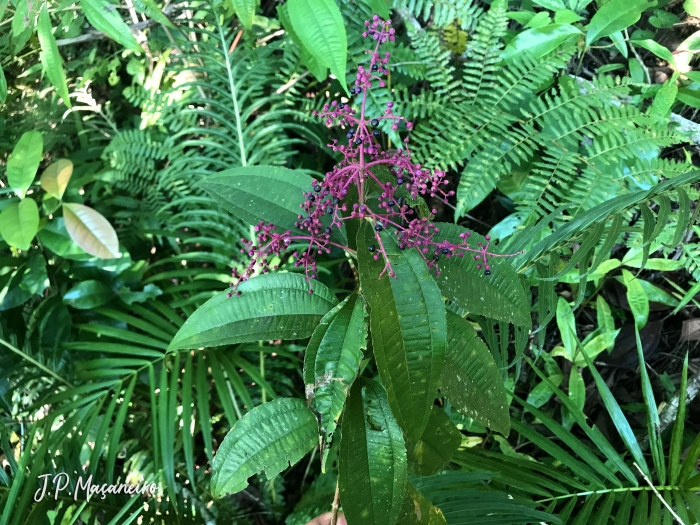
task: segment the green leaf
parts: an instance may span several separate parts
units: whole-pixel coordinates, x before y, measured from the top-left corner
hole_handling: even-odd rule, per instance
[[[404,498],[404,491],[407,478],[407,463],[404,441],[401,429],[392,415],[387,399],[387,394],[379,383],[364,379],[353,384],[343,419],[338,464],[338,479],[341,501],[348,523],[367,525],[392,525],[396,523]]]
[[[587,46],[599,39],[609,36],[616,32],[621,31],[634,24],[641,18],[641,14],[647,9],[657,5],[656,0],[610,0],[596,12],[587,28],[586,43]]]
[[[395,240],[385,231],[378,233],[396,277],[389,277],[388,272],[378,279],[384,267],[384,260],[375,260],[368,248],[370,244],[378,242],[368,221],[363,221],[358,232],[358,268],[362,292],[370,307],[370,326],[374,353],[378,370],[387,391],[389,403],[396,418],[409,439],[415,442],[420,438],[428,422],[444,363],[446,339],[446,323],[444,302],[424,260],[416,249],[401,251]]]
[[[510,428],[510,421],[506,393],[496,364],[489,350],[468,322],[447,309],[447,352],[439,389],[459,412],[496,431],[508,436]]]
[[[1,65],[0,66],[0,106],[4,103],[7,97],[7,84],[5,75]]]
[[[622,270],[623,278],[623,282],[627,289],[627,299],[633,314],[636,326],[639,330],[645,325],[648,319],[649,311],[649,300],[640,282],[632,273],[625,269]]]
[[[690,15],[696,17],[700,17],[700,0],[685,0],[683,6],[684,10]]]
[[[439,264],[440,275],[434,277],[444,297],[468,312],[503,321],[507,321],[517,325],[529,327],[531,323],[529,302],[520,283],[520,279],[512,267],[508,257],[490,257],[491,275],[485,275],[483,270],[476,268],[478,262],[468,253],[463,257],[441,258]],[[470,244],[475,245],[479,242],[485,245],[488,241],[483,237],[455,224],[437,223],[440,229],[436,239],[447,240],[455,244],[461,244],[460,234],[469,233]],[[490,249],[494,254],[499,250]]]
[[[432,475],[442,470],[450,460],[461,444],[462,435],[455,425],[440,407],[433,405],[428,424],[419,441],[414,445],[407,443],[407,456],[409,463],[409,470],[411,474]]]
[[[37,203],[32,199],[25,199],[18,203],[12,203],[1,211],[0,216],[0,235],[9,245],[21,250],[28,250],[39,228],[39,213]]]
[[[160,9],[160,8],[154,0],[139,0],[134,2],[134,6],[139,13],[142,13],[151,18],[155,21],[170,28],[175,28],[175,26],[169,19]]]
[[[567,7],[563,0],[533,0],[533,3],[540,6],[554,11],[565,10]]]
[[[434,506],[430,500],[414,488],[411,484],[407,482],[405,488],[405,495],[397,523],[401,525],[447,525],[447,522],[441,510]]]
[[[521,54],[526,50],[535,58],[540,58],[550,53],[555,50],[562,44],[570,39],[578,37],[582,32],[574,26],[569,24],[556,23],[528,29],[520,33],[510,41],[502,53],[501,58],[504,62],[508,62]]]
[[[63,295],[63,302],[77,309],[89,309],[98,307],[103,305],[110,301],[115,295],[112,289],[101,281],[91,280],[79,282]]]
[[[38,20],[37,33],[41,48],[40,59],[47,76],[66,106],[71,108],[67,82],[62,59],[60,54],[52,31],[52,27],[47,8],[44,2],[40,11]]]
[[[61,257],[71,260],[86,260],[91,259],[94,257],[87,253],[75,243],[68,233],[63,217],[54,217],[46,226],[39,231],[38,236],[44,247]]]
[[[333,0],[288,0],[287,4],[288,8],[289,19],[296,34],[302,44],[318,62],[329,68],[336,77],[345,91],[349,95],[345,79],[348,45],[344,22],[339,8]]]
[[[277,6],[278,17],[283,26],[295,43],[300,47],[301,51],[300,57],[302,61],[318,81],[323,81],[327,76],[328,68],[317,60],[303,45],[295,32],[289,19],[287,4],[281,4]]]
[[[314,447],[318,438],[318,428],[316,418],[302,400],[291,398],[279,398],[254,408],[243,416],[233,427],[225,437],[215,456],[212,465],[214,472],[211,482],[212,495],[217,498],[243,491],[248,485],[248,478],[257,473],[264,471],[268,479],[272,479],[286,468],[295,464]]]
[[[114,5],[106,0],[80,0],[80,4],[87,19],[94,28],[104,33],[108,36],[128,49],[139,52],[144,52],[132,34],[128,25],[123,21],[121,16]]]
[[[254,16],[255,16],[255,10],[257,2],[256,0],[232,0],[232,4],[235,12],[244,27],[249,30],[252,28]]]
[[[148,283],[141,291],[133,291],[124,286],[118,290],[118,294],[121,300],[130,305],[139,302],[145,302],[163,294],[162,290],[152,283]]]
[[[309,284],[302,275],[293,273],[269,273],[252,278],[240,284],[238,291],[242,292],[240,297],[228,297],[227,291],[217,294],[196,310],[186,321],[170,343],[169,350],[200,348],[263,340],[286,339],[302,339],[310,336],[321,319],[337,302],[332,293],[321,283],[313,280]],[[309,293],[310,284],[313,288],[313,294]]]
[[[630,40],[630,43],[637,45],[646,49],[650,51],[663,60],[667,61],[672,68],[676,68],[675,60],[671,52],[665,47],[650,39],[637,39],[633,40]]]
[[[43,148],[43,138],[40,132],[34,131],[28,131],[23,134],[7,160],[7,175],[10,188],[14,189],[19,197],[23,198],[27,190],[33,181],[42,158]]]
[[[116,232],[107,219],[95,210],[85,205],[74,203],[64,203],[62,208],[65,226],[70,236],[83,250],[89,254],[102,259],[112,259],[120,257],[118,238]]]
[[[563,345],[568,354],[567,359],[573,362],[577,347],[577,337],[573,312],[567,301],[563,297],[559,296],[557,301],[556,318],[557,326],[559,330]]]
[[[294,226],[301,211],[300,205],[304,199],[302,192],[312,190],[314,179],[305,173],[281,167],[265,166],[249,166],[222,171],[201,181],[197,184],[208,193],[221,205],[236,216],[252,225],[256,225],[261,221],[274,224],[279,228],[276,233],[283,233],[288,230],[297,233],[306,232]],[[335,228],[331,239],[343,244],[347,244],[344,226],[339,229]],[[326,224],[331,223],[328,218]]]
[[[61,159],[54,162],[45,169],[40,178],[41,187],[50,195],[56,199],[61,200],[73,172],[73,163],[69,160],[65,159]]]
[[[674,73],[660,88],[654,98],[652,105],[648,110],[649,115],[667,119],[669,116],[679,90],[676,82],[678,74]]]
[[[307,385],[307,397],[312,396],[312,407],[321,415],[322,455],[321,462],[322,472],[326,471],[325,467],[331,443],[350,388],[358,372],[363,353],[367,346],[367,327],[365,322],[366,312],[364,297],[353,293],[342,304],[340,309],[334,311],[333,319],[325,327],[323,320],[312,337],[307,350],[304,366],[304,376],[312,381]],[[322,337],[316,336],[319,331],[323,332]]]

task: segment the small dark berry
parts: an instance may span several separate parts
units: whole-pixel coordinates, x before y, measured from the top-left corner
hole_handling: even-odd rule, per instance
[[[392,200],[389,200],[387,204],[391,207],[393,207],[395,204],[396,203]]]
[[[354,135],[353,133],[349,132],[348,131],[347,135],[346,135],[348,139],[352,139]]]
[[[433,260],[438,261],[439,259],[439,257],[436,253],[433,257]]]
[[[315,201],[315,197],[312,193],[311,195],[308,195],[307,199],[312,202]]]
[[[380,132],[378,129],[374,129],[376,130],[372,130],[374,131],[372,132],[374,136],[379,136]]]
[[[491,273],[491,271],[489,270],[485,270],[484,274],[486,275],[490,275]]]
[[[340,201],[340,199],[336,197],[334,199],[333,197],[333,202],[334,204],[338,204]]]
[[[449,253],[449,250],[446,248],[444,248],[441,250],[442,254],[446,254],[445,255]]]
[[[318,185],[313,188],[316,193],[319,193],[321,191],[321,187]]]
[[[356,144],[359,145],[363,143],[361,142],[363,142],[361,138],[357,138],[355,141]]]
[[[368,249],[370,252],[374,252],[376,249],[374,245],[370,245],[369,244]]]
[[[325,233],[330,234],[331,234],[332,231],[330,227],[326,227],[325,229]]]
[[[339,109],[343,109],[345,106],[345,104],[344,103],[340,103],[338,106]]]
[[[371,67],[372,72],[373,71],[377,71],[378,70],[378,66],[377,64],[373,64]]]
[[[375,231],[379,232],[383,230],[383,226],[381,224],[377,224],[375,227]]]
[[[400,250],[404,250],[405,249],[405,245],[403,244],[399,244],[399,248]]]
[[[370,124],[374,127],[378,126],[379,122],[377,118],[371,120]]]
[[[328,207],[326,211],[328,215],[332,215],[334,211],[333,207]]]
[[[349,134],[354,135],[355,131],[355,129],[354,128],[350,128],[349,130]]]
[[[355,91],[356,94],[360,94],[362,91],[363,90],[359,87],[357,87],[356,86]]]
[[[355,89],[353,86],[349,91],[351,95],[354,95],[355,93]]]
[[[401,177],[400,177],[398,178],[397,179],[397,184],[400,185],[404,184],[405,180]]]

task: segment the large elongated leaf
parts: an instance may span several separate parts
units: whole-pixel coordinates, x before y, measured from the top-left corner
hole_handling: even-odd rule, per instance
[[[318,428],[316,418],[302,400],[291,398],[279,398],[254,408],[240,419],[226,436],[215,456],[212,465],[214,472],[211,483],[212,495],[217,498],[239,492],[248,486],[247,478],[263,470],[269,480],[297,462],[314,447],[318,438]]]
[[[102,32],[128,49],[135,51],[144,52],[132,34],[127,24],[123,21],[121,16],[114,5],[105,0],[81,0],[80,4],[87,19],[94,28]]]
[[[510,429],[510,420],[506,393],[495,362],[487,347],[467,321],[447,310],[447,354],[441,380],[440,389],[458,411],[507,436]]]
[[[254,226],[261,221],[272,223],[279,227],[278,234],[289,230],[298,233],[303,232],[294,225],[301,211],[300,205],[304,199],[301,191],[311,191],[314,179],[309,175],[282,167],[268,166],[249,166],[222,171],[197,183],[219,203],[233,214]],[[332,239],[346,244],[344,228],[333,232]]]
[[[70,236],[83,250],[91,255],[104,259],[113,259],[119,257],[119,245],[116,232],[107,219],[95,210],[85,205],[74,203],[63,203],[63,211],[65,226]]]
[[[472,313],[522,326],[530,326],[531,322],[529,302],[522,288],[517,274],[511,265],[508,257],[490,257],[491,275],[485,275],[483,269],[476,269],[478,262],[467,253],[464,257],[443,257],[439,263],[440,275],[435,278],[444,296],[464,309]],[[476,248],[478,242],[487,243],[485,238],[457,225],[440,223],[436,240],[447,240],[458,245],[462,240],[458,235],[470,232],[469,243]],[[497,254],[498,250],[490,250]]]
[[[0,64],[0,105],[2,105],[5,101],[7,97],[7,84],[5,74]]]
[[[36,203],[33,199],[29,198],[17,203],[15,202],[4,208],[0,214],[0,234],[5,241],[11,246],[23,250],[29,249],[31,242],[38,231],[39,223],[39,211]]]
[[[287,2],[289,18],[295,33],[303,45],[317,61],[330,69],[347,93],[345,78],[348,45],[344,22],[339,8],[333,0],[291,0]]]
[[[407,477],[407,463],[403,435],[390,409],[385,392],[381,385],[371,379],[353,383],[342,423],[342,432],[339,455],[339,471],[338,480],[343,508],[349,524],[376,525],[395,525],[401,509]]]
[[[282,339],[302,339],[310,336],[323,317],[337,302],[334,296],[323,284],[312,280],[313,294],[309,294],[309,284],[302,275],[291,273],[271,273],[258,276],[242,283],[238,288],[242,296],[227,297],[227,291],[217,294],[194,312],[182,326],[170,344],[170,350],[208,347],[263,340]]]
[[[325,65],[320,63],[304,46],[296,34],[289,19],[287,4],[279,4],[277,7],[278,18],[289,35],[296,44],[300,47],[301,51],[300,57],[302,61],[313,75],[320,81],[323,81],[327,77],[328,69]]]
[[[37,33],[41,47],[40,58],[44,69],[50,81],[55,88],[59,96],[63,99],[63,103],[69,108],[71,107],[66,77],[61,56],[58,50],[54,36],[52,32],[52,27],[47,8],[47,4],[43,4],[39,16],[37,29]]]
[[[10,155],[8,159],[6,168],[9,186],[22,198],[34,179],[36,172],[41,161],[43,149],[43,138],[40,132],[34,131],[28,131],[23,134]]]
[[[397,522],[402,525],[447,525],[445,518],[440,509],[434,507],[431,501],[418,491],[409,483],[407,482],[404,500],[399,518]]]
[[[315,332],[309,344],[304,365],[305,377],[311,379],[311,383],[307,385],[307,397],[311,391],[313,396],[312,405],[321,416],[321,432],[323,439],[322,471],[325,472],[325,465],[333,436],[350,388],[357,374],[366,344],[367,335],[365,302],[361,295],[353,294],[346,299],[329,324],[324,327],[323,322],[316,331],[323,330],[323,336],[319,340]]]
[[[656,0],[610,0],[598,10],[591,20],[587,29],[586,42],[587,46],[599,39],[611,35],[628,27],[636,23],[640,18],[642,13],[647,9],[656,5]]]
[[[442,470],[450,460],[461,444],[461,433],[442,409],[434,405],[431,412],[429,422],[419,441],[414,446],[407,442],[407,455],[411,474],[432,475]]]
[[[381,239],[396,275],[394,279],[387,274],[378,279],[384,265],[383,259],[375,260],[367,248],[371,244],[377,244],[370,224],[365,220],[358,231],[358,267],[362,290],[370,307],[370,323],[374,353],[382,382],[386,388],[390,406],[397,420],[410,440],[416,442],[422,434],[428,422],[444,364],[446,337],[445,306],[439,290],[420,254],[414,249],[401,251],[393,238],[383,232]]]

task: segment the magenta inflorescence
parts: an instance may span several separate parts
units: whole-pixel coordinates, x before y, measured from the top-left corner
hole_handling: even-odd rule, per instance
[[[241,252],[251,257],[251,261],[243,273],[233,270],[234,283],[231,294],[240,295],[237,286],[256,273],[256,265],[261,274],[270,271],[268,260],[274,256],[280,256],[293,244],[302,243],[305,249],[293,252],[295,266],[304,268],[308,282],[317,276],[316,255],[330,253],[332,245],[353,252],[349,247],[338,244],[331,235],[347,220],[356,219],[370,220],[374,227],[376,243],[367,247],[376,260],[383,258],[385,265],[378,278],[387,273],[393,278],[395,274],[379,233],[385,229],[396,235],[400,249],[417,248],[430,268],[440,275],[439,258],[463,257],[468,253],[473,255],[479,269],[490,275],[489,257],[503,256],[489,252],[490,236],[485,244],[480,242],[474,248],[468,241],[469,233],[462,233],[460,244],[439,239],[439,228],[427,219],[417,217],[413,208],[405,203],[407,196],[414,200],[423,197],[440,198],[445,204],[455,192],[442,189],[448,184],[443,171],[427,169],[413,162],[408,144],[413,123],[394,113],[394,103],[388,101],[382,115],[366,115],[367,92],[375,86],[385,87],[384,77],[389,73],[389,53],[379,54],[379,46],[395,38],[391,22],[375,15],[371,21],[366,21],[363,36],[377,41],[373,49],[366,52],[371,55],[368,67],[359,66],[354,85],[349,91],[351,95],[362,95],[359,110],[348,103],[331,102],[313,115],[323,118],[327,127],[338,126],[346,130],[347,145],[335,139],[328,146],[344,157],[321,181],[314,181],[309,191],[303,193],[303,200],[295,227],[301,232],[276,233],[274,225],[262,222],[255,226],[258,243],[241,238],[244,247]],[[379,141],[381,134],[379,128],[385,121],[394,132],[404,127],[408,132],[402,147],[386,152]],[[373,201],[369,206],[367,190],[372,181],[381,193],[372,196]],[[353,186],[359,202],[349,205],[346,201]],[[379,179],[379,169],[389,170],[391,180]]]

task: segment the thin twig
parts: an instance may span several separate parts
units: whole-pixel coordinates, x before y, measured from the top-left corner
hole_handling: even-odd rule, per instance
[[[339,508],[339,481],[337,481],[336,486],[334,498],[332,505],[330,525],[337,525],[337,521]]]
[[[651,80],[649,70],[645,65],[643,60],[632,43],[630,45],[631,50],[635,57],[639,62],[645,74],[648,84],[651,84]],[[627,30],[628,29],[624,29],[625,38],[629,41],[629,36]]]
[[[310,73],[310,71],[307,71],[289,81],[285,84],[277,89],[275,94],[280,94],[294,86],[297,83],[308,76]]]
[[[680,525],[686,525],[681,519],[668,504],[655,487],[636,462],[634,462],[634,465],[638,470],[644,479],[655,494],[661,502],[669,511],[675,519]]]

